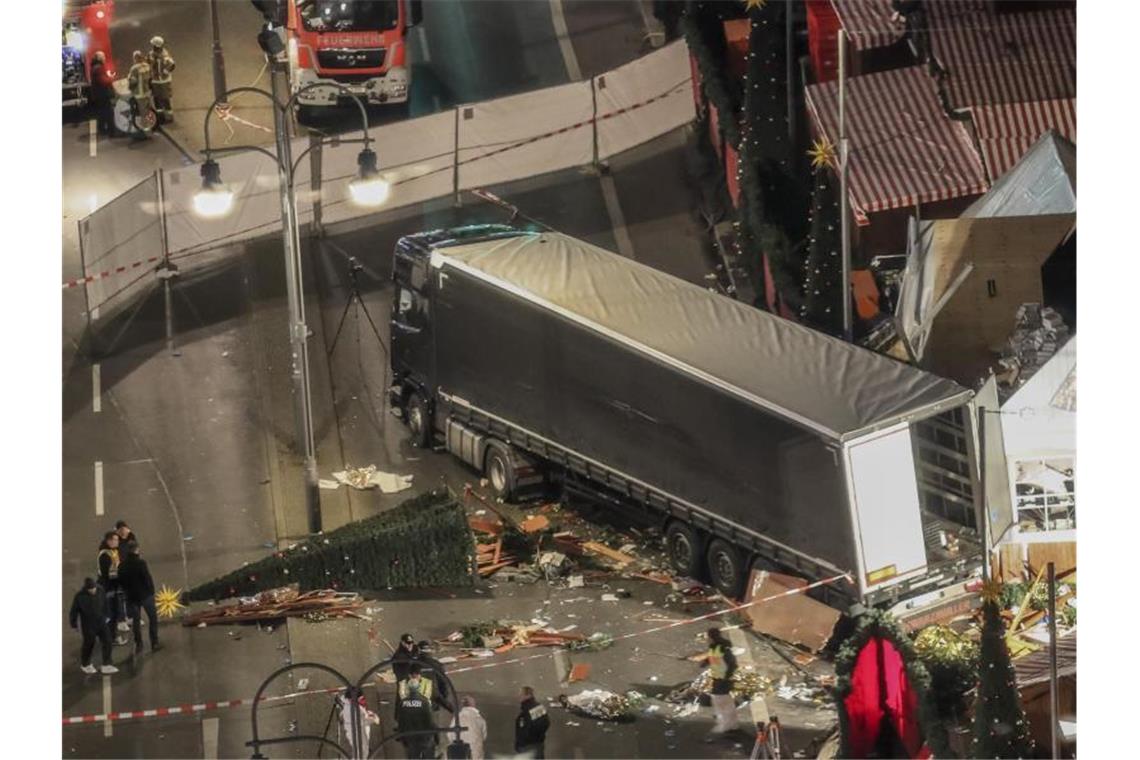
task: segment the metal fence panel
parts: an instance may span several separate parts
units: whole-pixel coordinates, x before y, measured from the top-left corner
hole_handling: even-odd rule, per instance
[[[164,256],[164,241],[159,199],[159,182],[157,172],[79,221],[79,238],[84,277],[89,278],[85,284],[89,316],[94,320],[111,311],[153,281],[153,271]]]

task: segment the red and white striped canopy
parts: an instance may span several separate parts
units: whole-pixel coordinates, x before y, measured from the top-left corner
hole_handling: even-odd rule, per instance
[[[831,0],[832,4],[841,26],[847,34],[852,48],[859,51],[889,46],[899,41],[904,36],[905,24],[902,20],[897,23],[891,21],[893,10],[890,0]]]
[[[971,109],[981,150],[990,179],[994,181],[1011,169],[1046,131],[1054,129],[1076,144],[1076,99],[1066,99],[1033,102],[978,106]]]
[[[933,80],[919,66],[850,78],[847,82],[845,124],[849,145],[849,194],[857,222],[864,224],[868,213],[979,194],[988,188],[981,160],[963,123],[950,120],[941,109]],[[839,145],[838,81],[807,86],[806,102],[816,133]]]

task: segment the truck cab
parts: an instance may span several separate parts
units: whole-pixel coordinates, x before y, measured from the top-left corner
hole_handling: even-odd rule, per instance
[[[422,19],[422,0],[288,0],[286,24],[291,86],[294,93],[309,85],[329,85],[308,90],[297,97],[300,107],[335,107],[345,103],[346,96],[339,86],[343,86],[368,105],[407,104],[411,78],[411,70],[407,50],[407,33]]]
[[[106,60],[105,74],[114,78],[114,65],[112,57],[109,31],[113,9],[113,0],[70,0],[65,2],[62,23],[62,106],[80,108],[87,104],[91,82],[91,65],[96,52],[103,52]]]

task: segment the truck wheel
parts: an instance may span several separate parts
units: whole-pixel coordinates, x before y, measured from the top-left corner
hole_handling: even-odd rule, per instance
[[[691,526],[679,521],[674,521],[668,526],[665,536],[667,555],[675,571],[682,576],[693,578],[697,577],[700,571],[700,540],[696,531]]]
[[[717,538],[710,543],[707,555],[708,568],[711,582],[721,593],[730,598],[738,598],[741,593],[744,580],[743,565],[740,553],[736,548],[722,539]]]
[[[508,500],[513,496],[515,489],[515,474],[509,450],[502,444],[496,441],[492,441],[488,443],[484,461],[484,473],[495,496],[504,500]]]
[[[405,419],[412,436],[412,445],[419,448],[429,448],[431,441],[431,425],[430,414],[425,401],[416,393],[411,393],[405,405]]]

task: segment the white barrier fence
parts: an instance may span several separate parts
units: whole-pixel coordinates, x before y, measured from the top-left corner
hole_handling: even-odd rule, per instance
[[[379,158],[379,169],[393,187],[384,212],[475,188],[485,187],[604,160],[678,128],[695,119],[687,48],[680,40],[638,60],[588,80],[457,107],[453,110],[373,128],[369,133]],[[235,194],[233,213],[221,219],[204,219],[193,214],[193,197],[202,185],[198,165],[159,172],[156,186],[147,180],[79,222],[85,247],[84,274],[88,280],[111,265],[122,266],[129,259],[172,258],[278,232],[281,214],[277,162],[257,150],[217,157],[223,180]],[[377,213],[348,202],[348,184],[357,174],[358,143],[322,149],[319,199],[323,225]],[[300,223],[312,221],[314,196],[310,182],[310,162],[307,157],[298,163],[296,183]],[[113,284],[89,288],[89,312],[113,293]],[[295,159],[310,145],[307,139],[296,139],[291,147]]]

